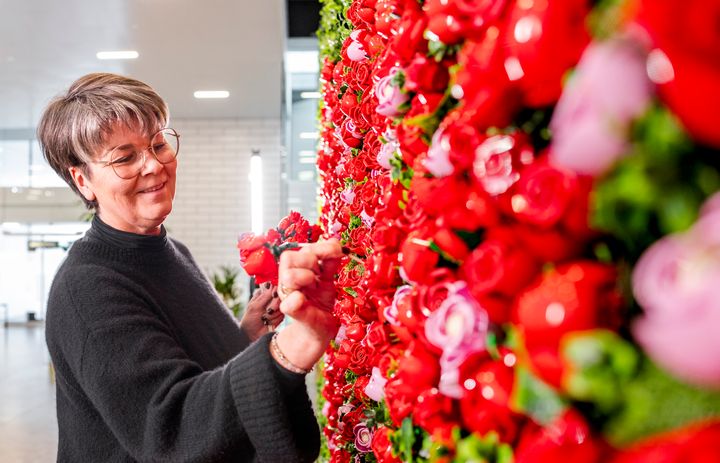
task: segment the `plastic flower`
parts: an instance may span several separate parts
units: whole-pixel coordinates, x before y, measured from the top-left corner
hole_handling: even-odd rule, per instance
[[[361,453],[367,453],[372,451],[372,438],[373,434],[363,422],[356,424],[353,430],[355,437],[354,443],[357,450]]]
[[[398,86],[395,79],[396,75],[399,71],[397,68],[393,68],[388,75],[379,80],[375,88],[375,93],[379,103],[376,109],[377,113],[389,117],[394,117],[403,113],[400,107],[409,100],[409,96]]]
[[[606,171],[627,149],[627,127],[632,120],[642,114],[648,106],[653,90],[653,86],[646,73],[646,52],[636,43],[628,39],[613,39],[605,42],[593,43],[586,49],[572,77],[563,92],[554,112],[550,125],[553,135],[551,150],[551,162],[583,174],[599,175]]]
[[[720,386],[720,364],[717,360],[720,355],[720,338],[717,334],[717,328],[720,324],[720,299],[717,294],[720,283],[720,209],[708,207],[693,227],[685,233],[667,236],[650,247],[640,259],[633,273],[633,288],[635,297],[646,313],[633,325],[633,332],[638,342],[656,362],[677,376],[691,382],[704,385]],[[708,204],[716,203],[716,197],[709,200]]]
[[[459,367],[471,354],[484,350],[489,321],[487,313],[471,295],[465,282],[457,282],[448,285],[449,294],[437,310],[430,315],[425,324],[425,333],[429,342],[442,350],[440,361],[441,373],[439,388],[440,392],[450,397],[457,398],[462,397],[462,389],[459,383]]]
[[[387,380],[382,374],[378,367],[373,367],[371,376],[370,380],[368,384],[364,390],[365,394],[374,401],[379,402],[383,399],[385,395],[384,391],[384,387],[387,382]]]

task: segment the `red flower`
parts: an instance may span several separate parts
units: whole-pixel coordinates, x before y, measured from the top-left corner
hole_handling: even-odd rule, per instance
[[[619,453],[617,457],[611,460],[611,463],[716,463],[720,454],[720,423],[713,422],[687,427],[653,437]]]
[[[640,5],[639,20],[648,30],[657,49],[651,52],[649,63],[651,79],[660,84],[659,91],[663,100],[680,119],[691,134],[702,142],[720,148],[720,132],[717,128],[716,108],[720,107],[720,94],[717,90],[717,84],[720,80],[720,29],[717,25],[720,20],[720,3],[716,1],[694,0],[683,2],[676,0],[641,0]]]
[[[250,275],[254,276],[256,283],[271,282],[276,283],[278,270],[275,258],[266,243],[266,237],[261,235],[257,236],[251,233],[247,233],[240,236],[237,246],[239,250],[241,263],[245,271]]]
[[[540,107],[555,103],[560,96],[563,77],[567,71],[577,63],[590,38],[585,23],[589,9],[588,0],[554,0],[543,2],[532,2],[529,7],[524,3],[514,2],[503,39],[509,46],[508,56],[504,59],[504,68],[511,80],[517,80],[523,91],[525,103],[532,107]]]
[[[460,272],[469,287],[472,294],[478,299],[489,293],[495,292],[508,296],[514,296],[522,289],[536,276],[540,269],[540,263],[522,244],[514,230],[508,227],[495,227],[488,230],[485,240],[470,254],[461,267]],[[503,320],[493,320],[498,323]]]
[[[431,249],[429,238],[422,231],[416,231],[409,234],[407,238],[401,247],[400,258],[401,265],[405,275],[410,281],[416,282],[420,282],[424,281],[435,267],[439,261],[439,254]]]
[[[455,400],[440,394],[437,389],[433,388],[425,391],[417,398],[417,405],[413,413],[413,421],[438,440],[443,441],[451,439],[452,431],[453,427],[460,426],[460,416],[458,404]]]
[[[371,447],[372,446],[373,453],[377,459],[378,463],[401,463],[401,461],[398,457],[394,455],[392,450],[393,448],[388,436],[392,432],[386,426],[380,426],[374,430]]]
[[[441,63],[429,58],[423,54],[417,53],[405,70],[405,89],[409,91],[427,93],[425,92],[436,93],[444,92],[448,85],[449,79],[448,67],[445,63]]]
[[[587,463],[597,463],[604,461],[603,456],[608,453],[608,445],[592,434],[587,424],[580,414],[570,409],[548,426],[540,427],[530,423],[524,428],[515,455],[515,463],[553,463],[563,461],[567,461]]]
[[[481,435],[491,431],[496,431],[504,442],[512,442],[518,430],[519,416],[510,410],[509,402],[514,380],[514,373],[512,367],[515,361],[514,354],[506,353],[508,361],[488,359],[486,352],[471,355],[462,365],[460,369],[460,382],[466,392],[460,402],[463,424],[469,429]]]

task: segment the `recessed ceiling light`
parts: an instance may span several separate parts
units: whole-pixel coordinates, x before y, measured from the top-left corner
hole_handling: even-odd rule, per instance
[[[229,97],[229,92],[224,90],[200,90],[194,92],[194,97],[198,99],[221,99]]]
[[[321,97],[321,93],[316,91],[305,91],[300,93],[300,97],[303,99],[318,99]]]
[[[300,150],[298,153],[299,157],[314,157],[316,156],[316,152],[312,150]]]
[[[133,59],[137,59],[139,56],[139,52],[132,50],[127,50],[125,51],[102,51],[97,53],[96,57],[101,60],[114,60]]]
[[[300,132],[299,134],[299,138],[302,139],[318,139],[319,137],[319,133],[317,132]]]

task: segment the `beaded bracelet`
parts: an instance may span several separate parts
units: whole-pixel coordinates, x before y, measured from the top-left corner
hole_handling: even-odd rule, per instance
[[[290,362],[287,358],[281,351],[277,342],[278,333],[277,332],[272,336],[270,344],[271,349],[275,355],[275,358],[282,367],[294,373],[301,374],[306,374],[310,373],[313,369],[304,369],[297,366]]]

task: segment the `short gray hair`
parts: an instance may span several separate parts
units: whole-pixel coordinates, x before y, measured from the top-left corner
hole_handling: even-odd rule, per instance
[[[138,128],[148,134],[167,125],[169,118],[169,110],[162,98],[148,85],[135,79],[110,73],[91,73],[80,78],[71,85],[66,94],[54,98],[47,106],[40,120],[37,131],[37,135],[44,157],[53,169],[81,198],[89,209],[97,208],[96,201],[88,201],[78,190],[69,172],[71,166],[80,167],[86,175],[90,175],[87,165],[102,146],[116,123],[121,123],[133,128]]]

